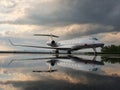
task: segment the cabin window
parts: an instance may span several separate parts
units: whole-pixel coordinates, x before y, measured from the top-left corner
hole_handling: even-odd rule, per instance
[[[99,40],[96,38],[91,38],[94,40]]]

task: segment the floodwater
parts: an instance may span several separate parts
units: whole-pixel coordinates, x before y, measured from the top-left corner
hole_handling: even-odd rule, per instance
[[[103,56],[98,56],[78,55],[65,55],[67,54],[57,56],[52,54],[0,54],[0,90],[81,90],[120,90],[120,57],[118,56],[113,56],[109,55]]]

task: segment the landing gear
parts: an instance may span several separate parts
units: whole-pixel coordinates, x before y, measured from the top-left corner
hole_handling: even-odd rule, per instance
[[[98,56],[94,56],[94,59],[93,57],[92,61],[96,61],[96,57]]]
[[[56,49],[54,52],[55,56],[58,57],[59,57],[59,50]]]
[[[71,51],[66,52],[69,54],[71,54]]]
[[[97,56],[96,48],[93,48],[94,54],[94,56]]]
[[[56,49],[55,54],[59,54],[59,50],[57,50]]]

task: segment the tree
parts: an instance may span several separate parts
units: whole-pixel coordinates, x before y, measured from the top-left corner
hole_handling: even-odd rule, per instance
[[[119,46],[111,45],[109,46],[104,46],[101,50],[102,53],[120,53],[120,44]]]

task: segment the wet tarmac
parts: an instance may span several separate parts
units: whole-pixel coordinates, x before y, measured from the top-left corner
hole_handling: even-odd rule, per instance
[[[0,54],[0,90],[81,90],[120,90],[120,83],[119,85],[120,79],[120,57],[118,56],[104,55],[100,56],[80,55],[72,55],[62,54],[58,56],[59,55],[49,54]]]

